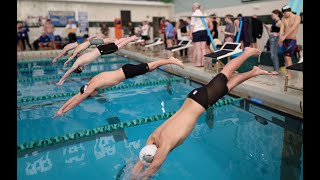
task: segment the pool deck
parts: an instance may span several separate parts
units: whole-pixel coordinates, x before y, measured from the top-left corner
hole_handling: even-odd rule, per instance
[[[262,101],[264,105],[268,106],[287,113],[303,118],[303,92],[293,89],[288,89],[286,93],[284,90],[284,72],[277,76],[260,76],[252,78],[244,82],[232,90],[230,94],[243,97],[248,99],[253,98]],[[184,62],[185,68],[183,69],[174,65],[165,65],[160,69],[179,76],[184,77],[202,84],[206,84],[218,73],[213,70],[204,69],[203,67],[194,67],[192,63]],[[146,51],[129,48],[131,49],[120,49],[116,54],[141,62],[146,62],[146,63],[154,61],[158,59],[168,57],[163,53],[153,53],[152,51],[144,50]],[[53,57],[58,54],[61,50],[51,50],[49,51],[35,51],[17,52],[17,58],[20,59],[47,57]],[[298,88],[303,88],[303,77],[302,73],[293,71],[292,74],[292,78],[289,82],[289,85],[293,85]],[[272,67],[259,65],[260,68],[270,71]],[[176,54],[175,57],[180,58]]]

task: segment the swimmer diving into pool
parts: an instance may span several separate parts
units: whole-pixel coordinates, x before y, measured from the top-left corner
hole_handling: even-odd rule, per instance
[[[74,43],[70,43],[65,46],[64,47],[60,53],[52,60],[52,63],[55,63],[60,57],[65,56],[69,53],[68,52],[74,49],[81,44],[78,42],[72,42]],[[89,40],[96,37],[96,35],[92,36],[86,39]],[[85,41],[86,43],[86,40]]]
[[[135,35],[127,38],[122,38],[118,40],[117,40],[113,43],[103,44],[99,45],[93,50],[80,56],[73,64],[71,68],[66,72],[57,84],[58,85],[63,85],[64,81],[70,76],[72,72],[77,73],[81,73],[83,70],[85,65],[89,64],[99,57],[100,56],[106,54],[110,54],[115,52],[119,49],[123,47],[128,44],[128,43],[138,38]],[[65,67],[68,64],[69,60],[68,60],[64,63]]]
[[[116,43],[114,44],[118,45],[123,42],[129,40],[127,39],[132,37],[127,37],[129,38],[122,38],[115,40],[109,39],[111,38],[107,38],[101,39],[103,38],[97,38],[91,39],[83,43],[76,47],[73,53],[68,59],[65,63],[65,65],[76,57],[82,52],[87,49],[90,45],[93,45],[98,46],[103,44]],[[127,45],[125,44],[121,46],[123,46]],[[130,41],[128,43],[132,41],[130,39]]]
[[[79,104],[85,99],[89,96],[94,96],[98,94],[98,90],[106,88],[111,86],[116,85],[126,79],[135,77],[146,73],[152,71],[158,67],[168,64],[173,64],[177,65],[181,68],[185,68],[183,64],[180,60],[172,57],[168,59],[161,59],[148,63],[143,63],[135,65],[131,64],[127,64],[123,65],[120,69],[112,71],[104,72],[100,73],[91,79],[88,83],[84,85],[80,88],[80,92],[68,100],[56,113],[53,117],[61,116],[62,115]]]
[[[148,138],[145,147],[141,150],[139,160],[131,170],[131,179],[148,179],[156,173],[165,160],[169,152],[178,146],[182,144],[187,137],[191,132],[201,114],[208,108],[215,103],[235,87],[245,81],[253,77],[260,75],[271,75],[270,72],[263,70],[256,66],[251,71],[237,74],[232,76],[234,71],[238,69],[243,62],[251,56],[260,55],[261,51],[257,49],[247,47],[241,55],[228,62],[220,73],[215,76],[208,84],[203,86],[204,87],[197,88],[191,91],[180,109],[153,132]],[[146,163],[146,161],[149,166],[142,172]],[[150,151],[149,155],[146,151]],[[144,150],[149,148],[149,150],[144,151]]]

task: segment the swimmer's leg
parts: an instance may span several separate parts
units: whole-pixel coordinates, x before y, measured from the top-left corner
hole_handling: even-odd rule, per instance
[[[162,59],[152,62],[148,63],[149,69],[149,71],[152,71],[158,67],[163,66],[161,65],[171,64],[175,64],[181,67],[181,68],[185,68],[184,67],[183,63],[179,60],[173,57],[171,57],[167,59]]]
[[[247,80],[255,76],[262,75],[272,75],[271,73],[265,70],[261,70],[260,68],[255,66],[251,71],[244,73],[240,73],[232,77],[228,80],[226,76],[222,73],[220,73],[213,78],[208,84],[202,87],[198,88],[195,89],[188,94],[188,98],[190,98],[195,101],[199,104],[205,109],[207,109],[215,103],[224,96],[231,90],[238,85]]]
[[[259,56],[261,52],[261,51],[255,48],[246,47],[243,53],[237,57],[229,61],[224,67],[221,72],[222,73],[229,79],[230,79],[232,75],[241,65],[246,60],[251,56],[255,55]]]
[[[118,49],[120,49],[129,43],[137,39],[137,36],[135,35],[132,36],[127,38],[122,38],[118,40],[115,41],[115,43],[118,47]]]
[[[227,63],[223,70],[218,74],[206,85],[202,87],[195,89],[188,94],[188,97],[192,99],[202,106],[205,110],[211,106],[230,91],[233,88],[238,85],[242,82],[252,77],[261,73],[261,71],[252,71],[249,73],[245,73],[236,75],[233,79],[231,77],[234,71],[249,57],[258,54],[262,53],[257,49],[253,48],[246,48],[244,52],[241,55]],[[260,70],[258,67],[258,69],[254,68],[254,70]],[[231,81],[228,79],[232,79]]]
[[[113,42],[117,45],[118,45],[126,40],[128,38],[121,38],[116,40]]]
[[[230,78],[230,79],[227,84],[228,90],[230,91],[235,87],[245,81],[255,76],[262,75],[271,75],[273,74],[265,70],[263,70],[256,66],[254,66],[252,70],[244,73],[240,73]]]

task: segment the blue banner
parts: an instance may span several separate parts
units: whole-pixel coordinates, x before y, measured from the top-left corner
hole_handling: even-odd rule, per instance
[[[88,34],[89,26],[88,17],[88,13],[86,12],[78,12],[78,24],[80,32],[81,33]]]
[[[73,23],[76,24],[75,17],[75,12],[73,11],[49,11],[49,16],[51,20],[54,25],[54,26],[58,27],[62,27],[66,26],[66,25],[68,21],[68,19],[72,19]]]

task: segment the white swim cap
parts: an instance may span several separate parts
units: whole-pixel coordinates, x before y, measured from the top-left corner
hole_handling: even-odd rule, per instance
[[[148,145],[147,145],[142,148],[139,155],[139,159],[141,160],[144,165],[150,165],[153,160],[153,158],[157,150],[157,149],[156,145],[152,144]]]
[[[284,13],[286,11],[291,11],[291,7],[288,5],[286,5],[282,7],[282,12]]]
[[[192,7],[199,8],[200,8],[200,3],[196,2],[192,4]]]

